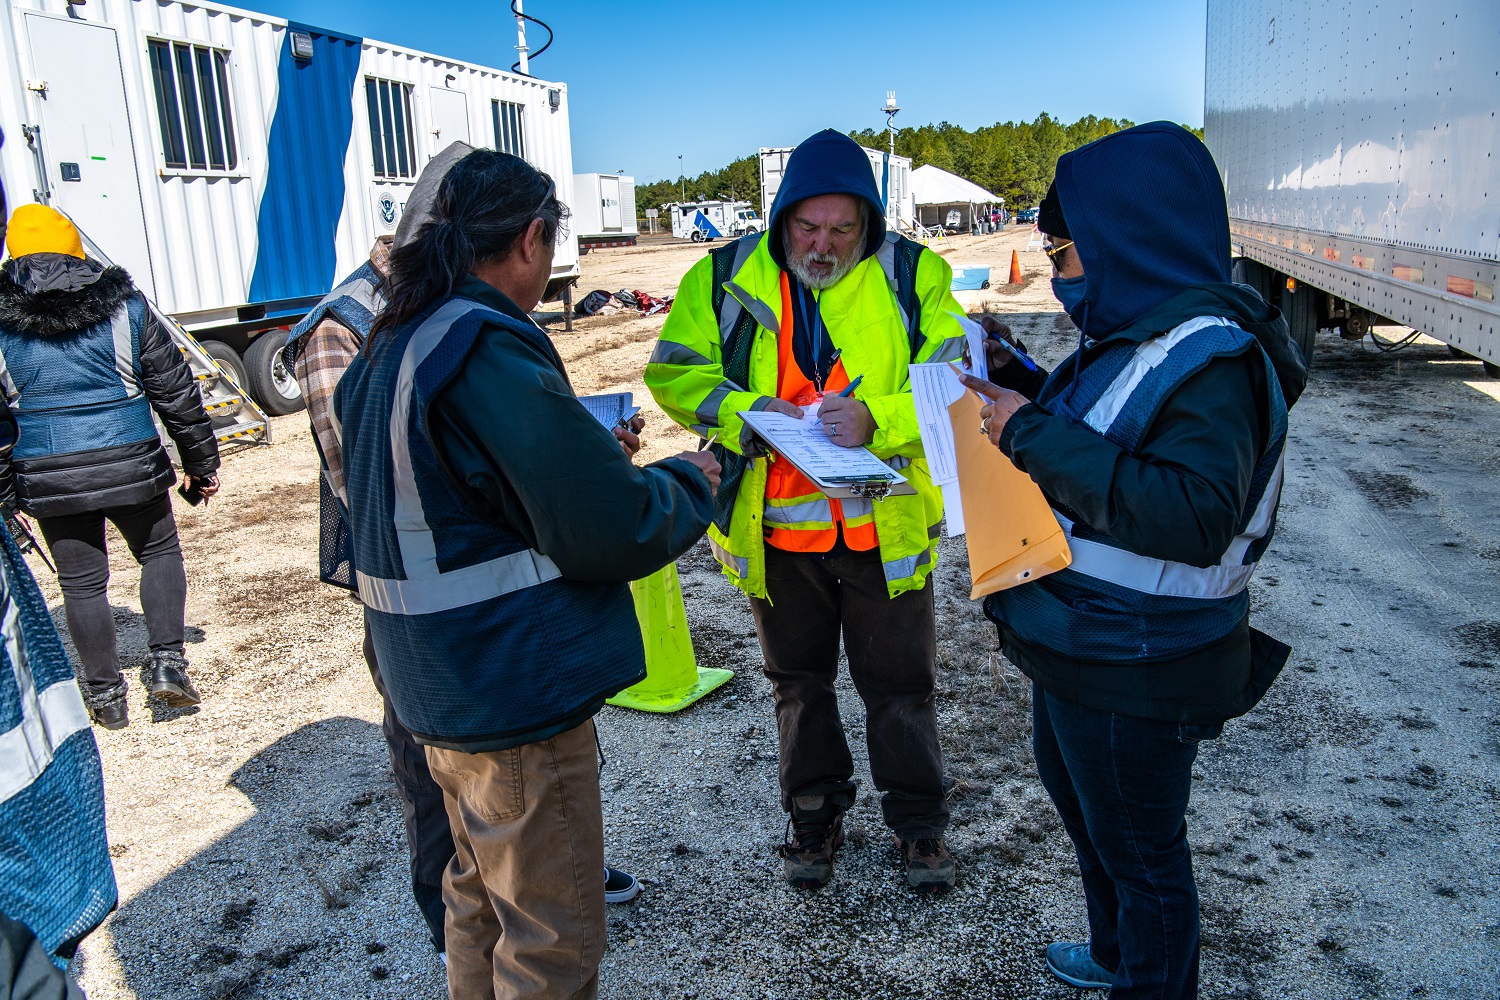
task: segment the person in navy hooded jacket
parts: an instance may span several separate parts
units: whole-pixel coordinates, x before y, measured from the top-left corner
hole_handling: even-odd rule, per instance
[[[1207,147],[1180,126],[1154,122],[1113,134],[1061,157],[1038,219],[1054,269],[1053,290],[1080,331],[1079,349],[1052,373],[1030,370],[993,344],[993,385],[965,378],[988,402],[981,431],[1040,486],[1071,539],[1070,568],[986,599],[985,612],[998,626],[1005,655],[1033,680],[1034,748],[1038,771],[1076,848],[1089,918],[1090,941],[1053,943],[1046,951],[1047,968],[1073,986],[1111,989],[1112,999],[1196,997],[1200,940],[1198,902],[1185,821],[1196,746],[1256,704],[1284,665],[1290,649],[1249,626],[1248,581],[1272,536],[1280,492],[1288,410],[1306,383],[1306,369],[1280,313],[1247,287],[1230,283],[1229,224],[1223,188]],[[989,319],[990,333],[1008,339],[1009,330]]]

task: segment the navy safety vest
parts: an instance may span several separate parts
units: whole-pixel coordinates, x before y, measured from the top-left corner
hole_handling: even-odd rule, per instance
[[[578,715],[645,676],[644,650],[628,586],[564,580],[555,564],[507,525],[483,519],[464,504],[443,471],[427,430],[432,402],[455,376],[486,323],[534,343],[556,357],[541,331],[463,297],[451,296],[356,358],[339,384],[335,397],[357,571],[355,575],[385,683],[399,719],[425,744],[473,752],[495,750],[548,738],[583,721]]]
[[[367,260],[328,294],[292,329],[283,348],[283,360],[288,370],[294,371],[297,358],[305,344],[304,336],[325,319],[331,317],[357,334],[361,344],[367,339],[375,319],[387,302],[381,292],[382,277]],[[355,591],[352,549],[347,521],[346,498],[333,488],[326,458],[315,433],[311,436],[320,460],[320,499],[319,572],[321,581]]]
[[[1288,411],[1271,361],[1254,337],[1226,318],[1198,317],[1139,345],[1124,341],[1108,348],[1080,374],[1079,380],[1047,405],[1053,411],[1089,426],[1134,455],[1163,403],[1179,386],[1215,358],[1255,351],[1266,364],[1272,433],[1257,463],[1235,537],[1216,565],[1203,568],[1133,553],[1112,537],[1053,510],[1068,536],[1073,558],[1069,568],[1029,584],[996,593],[990,603],[1007,630],[1023,640],[1084,661],[1129,661],[1165,658],[1185,654],[1223,638],[1243,621],[1248,610],[1248,583],[1273,534],[1282,485]],[[1071,366],[1062,366],[1052,377],[1069,377]]]
[[[0,360],[3,364],[5,388],[18,424],[19,437],[11,457],[18,465],[58,456],[160,440],[139,373],[142,335],[146,320],[146,304],[134,294],[124,301],[109,319],[77,332],[49,336],[0,328]],[[170,485],[171,473],[168,467],[166,485]]]

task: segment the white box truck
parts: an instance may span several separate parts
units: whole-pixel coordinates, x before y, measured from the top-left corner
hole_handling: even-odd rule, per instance
[[[1225,184],[1238,279],[1256,286],[1287,313],[1294,335],[1309,356],[1315,331],[1331,328],[1356,341],[1378,323],[1410,327],[1446,342],[1455,353],[1478,358],[1490,376],[1500,378],[1500,311],[1494,297],[1500,274],[1500,59],[1500,4],[1490,0],[1446,0],[1329,4],[1292,0],[1208,0],[1204,136]]]
[[[5,136],[0,163],[12,207],[30,201],[50,204],[71,216],[105,255],[128,270],[138,287],[187,330],[273,415],[301,407],[296,384],[280,359],[285,330],[366,257],[376,237],[394,232],[417,174],[435,153],[457,139],[518,154],[556,179],[559,199],[574,201],[567,86],[205,0],[8,0],[0,17],[0,124]],[[577,243],[570,235],[557,249],[547,294],[556,295],[579,274]]]
[[[886,210],[887,229],[910,232],[917,218],[911,179],[912,169],[910,158],[892,155],[888,152],[862,147],[870,161],[872,172]],[[762,217],[768,220],[787,160],[796,147],[776,147],[759,149],[762,193]]]
[[[573,202],[568,205],[572,214],[569,226],[577,235],[581,252],[597,247],[634,246],[638,235],[633,177],[617,174],[582,173],[573,175]]]
[[[672,203],[670,207],[671,230],[674,237],[699,242],[721,238],[734,238],[763,229],[763,222],[758,218],[748,202],[711,200],[702,202]]]

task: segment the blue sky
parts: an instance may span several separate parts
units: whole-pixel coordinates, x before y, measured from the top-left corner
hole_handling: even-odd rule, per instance
[[[1075,0],[1071,3],[893,2],[889,0],[826,4],[797,0],[768,0],[725,6],[680,0],[625,3],[585,0],[526,0],[525,11],[548,22],[556,33],[555,45],[531,65],[532,75],[569,85],[575,172],[626,172],[643,182],[677,175],[679,152],[690,176],[769,146],[792,145],[821,128],[883,127],[885,93],[893,88],[903,109],[896,124],[913,126],[945,120],[970,128],[1005,120],[1030,120],[1044,110],[1068,122],[1087,113],[1143,121],[1166,119],[1202,126],[1205,0]],[[502,68],[515,62],[515,27],[506,0],[466,3],[434,0],[418,5],[406,0],[238,0],[239,4],[295,20]],[[533,50],[546,34],[530,25]],[[714,15],[732,11],[736,27]]]

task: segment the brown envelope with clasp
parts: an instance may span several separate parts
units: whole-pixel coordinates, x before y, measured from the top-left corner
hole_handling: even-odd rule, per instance
[[[1066,535],[1037,485],[979,432],[981,401],[969,390],[947,408],[952,423],[972,581],[971,600],[1031,581],[1067,567],[1072,561]]]

